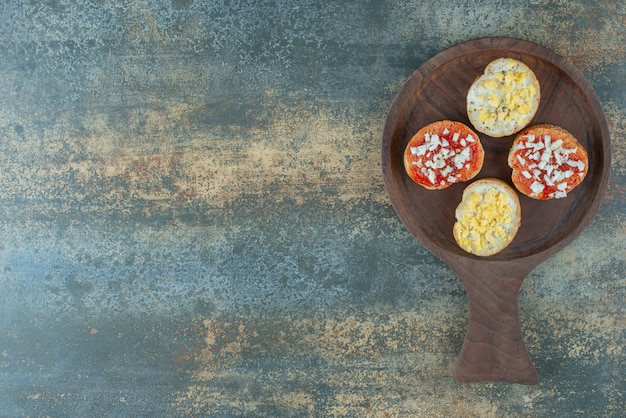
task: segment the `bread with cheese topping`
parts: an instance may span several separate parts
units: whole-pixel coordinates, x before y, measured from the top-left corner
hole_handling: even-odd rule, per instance
[[[403,156],[405,171],[413,181],[430,190],[444,189],[455,183],[468,181],[476,176],[481,170],[484,160],[484,150],[477,134],[466,125],[458,121],[440,120],[429,124],[420,129],[410,140],[405,149]]]
[[[474,182],[467,186],[463,192],[462,199],[455,211],[456,222],[453,227],[453,235],[459,246],[465,251],[478,256],[488,256],[496,254],[508,246],[515,237],[521,223],[521,207],[516,191],[502,180],[494,178],[485,178]]]
[[[543,200],[563,198],[583,181],[588,170],[588,156],[584,147],[572,134],[562,127],[549,124],[539,124],[525,129],[517,135],[509,152],[508,159],[509,166],[513,169],[512,178],[513,183],[518,190],[525,195],[538,200]]]
[[[477,77],[470,87],[467,94],[467,113],[470,121],[477,131],[493,137],[502,137],[515,134],[529,124],[537,111],[540,100],[540,87],[539,82],[534,73],[529,67],[520,61],[510,58],[499,58],[489,63],[481,76]]]

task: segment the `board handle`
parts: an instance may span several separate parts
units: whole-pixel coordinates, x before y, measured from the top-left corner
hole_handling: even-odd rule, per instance
[[[468,295],[470,316],[468,329],[455,367],[455,377],[458,382],[499,381],[531,385],[538,383],[538,375],[532,363],[523,341],[519,317],[518,300],[523,278],[506,278],[483,276],[466,275],[460,276]]]

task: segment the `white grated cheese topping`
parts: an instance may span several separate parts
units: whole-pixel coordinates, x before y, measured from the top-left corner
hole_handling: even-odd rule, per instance
[[[530,187],[532,192],[535,194],[539,194],[540,193],[544,190],[545,186],[541,183],[537,181],[534,181],[531,185]]]
[[[441,180],[453,183],[458,182],[461,177],[461,173],[455,173],[464,167],[469,170],[472,151],[468,146],[468,142],[475,142],[474,138],[470,135],[463,138],[459,132],[452,132],[448,129],[444,129],[443,134],[447,135],[449,139],[434,133],[432,134],[426,133],[424,136],[424,142],[420,145],[410,147],[410,153],[415,156],[424,157],[410,163],[416,165],[431,184],[436,185]],[[454,149],[460,145],[464,147],[461,149]]]
[[[582,161],[574,160],[567,160],[566,163],[572,167],[578,168],[580,171],[584,171],[585,165]]]
[[[525,150],[517,153],[516,157],[520,164],[527,167],[521,174],[528,179],[533,179],[533,183],[530,190],[536,195],[542,192],[546,186],[553,187],[556,185],[557,191],[550,193],[550,197],[565,197],[568,186],[568,182],[564,181],[577,173],[580,177],[584,177],[585,163],[578,160],[570,160],[569,155],[577,152],[577,148],[563,148],[563,140],[559,138],[555,139],[548,135],[542,137],[536,137],[532,134],[525,136],[526,141],[519,141],[517,145],[517,150]],[[565,170],[563,166],[565,164],[575,170]]]
[[[465,148],[458,154],[453,158],[453,161],[457,169],[458,169],[462,168],[465,163],[470,159],[470,150],[469,148]]]

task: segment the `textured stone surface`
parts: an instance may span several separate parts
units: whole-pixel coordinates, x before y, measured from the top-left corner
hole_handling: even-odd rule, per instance
[[[0,416],[621,416],[626,404],[626,222],[624,218],[626,179],[626,4],[622,1],[536,1],[511,3],[491,0],[472,6],[457,1],[273,1],[88,1],[24,2],[8,0],[0,6]],[[486,383],[462,385],[453,381],[453,368],[467,325],[467,302],[462,286],[451,270],[414,240],[399,222],[383,189],[379,148],[386,111],[401,84],[421,63],[447,46],[482,36],[512,36],[534,41],[567,57],[582,70],[597,92],[609,122],[613,151],[612,171],[607,196],[591,226],[567,248],[535,269],[525,281],[519,301],[525,342],[542,381],[537,386]]]

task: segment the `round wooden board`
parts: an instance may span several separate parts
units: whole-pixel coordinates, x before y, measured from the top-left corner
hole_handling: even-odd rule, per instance
[[[527,274],[541,262],[567,245],[591,222],[603,198],[608,182],[610,166],[610,142],[607,125],[597,96],[580,71],[559,55],[531,42],[508,38],[484,38],[463,43],[445,50],[423,64],[404,84],[392,104],[384,128],[382,146],[382,167],[387,193],[398,215],[409,231],[456,272],[467,291],[470,315],[468,328],[455,369],[455,378],[461,382],[496,380],[536,385],[538,377],[523,342],[519,319],[518,298],[520,288]],[[488,257],[477,257],[462,250],[453,238],[455,210],[468,183],[457,184],[442,190],[428,190],[412,181],[404,171],[403,152],[411,137],[422,127],[437,120],[448,119],[459,121],[471,126],[466,113],[466,95],[470,85],[481,74],[488,63],[500,57],[509,57],[522,61],[535,72],[541,87],[541,99],[538,111],[530,124],[549,123],[563,127],[574,135],[586,149],[589,157],[589,171],[584,181],[565,198],[547,201],[534,200],[519,193],[522,216],[520,229],[511,244],[501,252]],[[479,135],[486,153],[483,168],[476,178],[497,177],[512,185],[507,158],[514,136],[495,138]]]
[[[601,106],[594,91],[580,71],[562,57],[534,43],[510,38],[483,38],[459,44],[443,51],[423,64],[405,83],[397,95],[390,109],[384,130],[382,146],[382,165],[386,189],[393,205],[407,229],[432,251],[441,256],[443,251],[464,257],[478,258],[460,249],[453,238],[454,211],[461,199],[462,191],[470,183],[460,183],[443,190],[428,190],[414,183],[404,172],[402,154],[410,138],[422,127],[437,120],[448,119],[462,122],[471,127],[466,112],[466,95],[470,85],[480,75],[489,62],[500,57],[509,57],[522,61],[535,72],[541,87],[541,99],[538,111],[530,124],[549,123],[563,127],[573,134],[587,150],[589,157],[589,171],[584,181],[565,198],[546,201],[538,201],[519,194],[522,208],[522,224],[513,242],[500,253],[483,259],[510,260],[544,253],[544,258],[557,251],[571,241],[589,224],[602,200],[607,185],[610,165],[610,141],[607,126]],[[479,134],[486,153],[483,168],[475,180],[486,177],[497,177],[512,185],[507,158],[514,136],[495,138]]]

